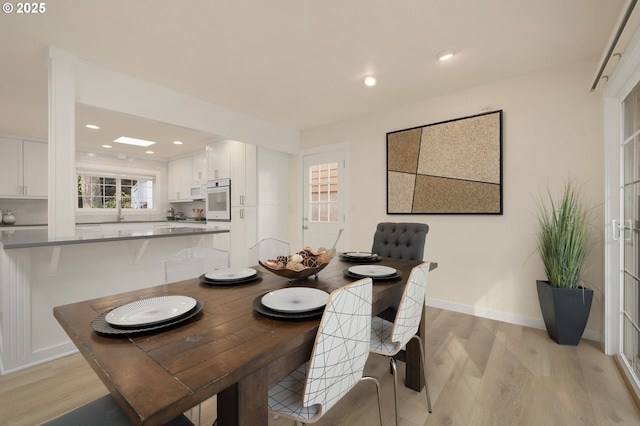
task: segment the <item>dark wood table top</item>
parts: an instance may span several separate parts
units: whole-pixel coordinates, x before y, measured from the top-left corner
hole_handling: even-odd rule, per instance
[[[291,282],[258,266],[263,273],[261,280],[237,286],[207,286],[196,279],[172,283],[53,308],[55,317],[134,424],[162,424],[218,393],[218,424],[267,424],[266,390],[268,385],[283,377],[309,358],[320,318],[293,321],[273,319],[254,311],[252,303],[255,298],[269,291],[292,286],[314,287],[330,292],[352,281],[342,271],[352,265],[334,258],[317,278]],[[99,334],[92,330],[91,321],[98,315],[135,300],[168,295],[182,295],[194,297],[204,302],[203,312],[179,326],[146,334],[112,337]],[[402,277],[394,280],[375,282],[373,288],[373,311],[376,315],[399,300],[411,269],[420,262],[385,258],[379,264],[391,266],[402,272]]]

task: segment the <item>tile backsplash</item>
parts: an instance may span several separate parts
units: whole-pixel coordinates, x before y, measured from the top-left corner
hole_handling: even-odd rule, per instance
[[[32,199],[18,199],[0,198],[0,210],[4,211],[11,210],[16,219],[15,225],[46,225],[48,220],[48,201],[45,199],[30,200]]]

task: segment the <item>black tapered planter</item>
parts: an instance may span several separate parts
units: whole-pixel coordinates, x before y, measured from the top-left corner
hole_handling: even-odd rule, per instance
[[[546,328],[550,337],[560,345],[566,345],[577,346],[586,327],[591,307],[593,296],[593,290],[581,287],[575,288],[557,288],[550,285],[548,281],[537,280],[537,289],[540,306]]]

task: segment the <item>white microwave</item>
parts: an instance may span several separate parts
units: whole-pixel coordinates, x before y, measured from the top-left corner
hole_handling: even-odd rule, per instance
[[[196,200],[204,200],[206,197],[206,183],[203,183],[195,182],[191,185],[190,190],[190,198]]]
[[[213,221],[231,221],[231,186],[230,179],[219,179],[215,180],[211,180],[206,182],[206,219]]]

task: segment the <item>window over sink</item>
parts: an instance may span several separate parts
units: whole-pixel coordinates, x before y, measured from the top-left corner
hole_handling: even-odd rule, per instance
[[[150,176],[100,171],[83,171],[79,170],[77,176],[77,209],[84,211],[111,209],[130,210],[147,210],[154,209],[154,198],[155,176]]]

